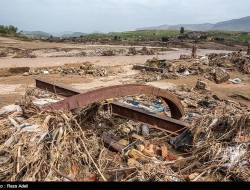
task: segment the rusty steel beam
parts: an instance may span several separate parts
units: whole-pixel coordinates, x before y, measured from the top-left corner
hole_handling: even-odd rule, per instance
[[[132,107],[128,105],[119,102],[115,102],[111,104],[112,113],[115,115],[135,121],[150,125],[154,127],[155,128],[162,129],[168,131],[174,132],[180,134],[184,129],[188,127],[189,126],[185,123],[181,121],[168,117],[157,114],[150,113],[145,110],[136,107]]]
[[[50,92],[55,93],[61,96],[66,97],[70,97],[79,94],[83,93],[82,92],[64,85],[62,84],[57,83],[45,80],[46,79],[37,78],[35,79],[36,85],[36,87]]]
[[[146,111],[136,107],[132,107],[128,105],[118,102],[113,102],[109,105],[111,105],[111,109],[113,114],[125,118],[150,125],[156,128],[162,129],[168,131],[174,132],[179,134],[187,127],[186,123],[177,120],[172,118],[166,117],[159,115],[150,113]],[[71,93],[72,94],[79,94],[82,92],[76,90],[72,88],[69,88],[63,85],[57,84],[59,83],[54,83],[44,80],[39,79],[35,79],[36,81],[36,87],[53,93],[60,92],[61,97],[62,96],[69,97]]]
[[[67,88],[64,86],[49,82],[46,84],[45,80],[36,79],[36,83],[37,87],[50,91],[57,92],[61,95],[65,94],[65,96],[69,98],[63,100],[49,105],[44,109],[61,110],[70,110],[91,104],[96,102],[105,100],[107,99],[119,97],[131,95],[142,95],[140,94],[154,95],[162,98],[168,104],[171,113],[171,117],[177,119],[181,118],[184,114],[184,110],[182,105],[180,101],[177,96],[166,90],[147,85],[128,84],[124,85],[119,85],[108,87],[101,88],[86,92],[82,93],[76,90],[70,89],[67,94]],[[73,96],[69,97],[72,93]]]

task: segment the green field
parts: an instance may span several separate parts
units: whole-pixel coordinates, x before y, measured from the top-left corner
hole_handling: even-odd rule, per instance
[[[157,40],[163,38],[161,37],[177,38],[180,34],[179,30],[142,30],[138,31],[134,31],[116,32],[112,32],[105,34],[101,34],[97,33],[93,34],[89,34],[83,37],[94,38],[110,39],[119,38],[117,39],[136,40],[144,39],[147,40]],[[245,32],[227,31],[208,31],[204,32],[199,32],[204,35],[205,34],[207,35],[208,39],[217,38],[223,38],[227,40],[239,41],[240,42],[250,41],[250,33]],[[185,31],[185,33],[188,33],[193,31]]]
[[[169,37],[176,37],[179,35],[179,31],[177,30],[142,30],[140,31],[134,31],[116,32],[111,32],[107,34],[90,34],[85,36],[85,37],[94,38],[115,38],[115,36],[119,37],[122,39],[134,40],[145,39],[161,39],[161,38],[166,36]]]
[[[207,34],[208,32],[208,37],[211,38],[217,38],[215,37],[223,38],[227,40],[239,41],[241,42],[250,41],[250,33],[245,32],[229,31],[208,31]]]

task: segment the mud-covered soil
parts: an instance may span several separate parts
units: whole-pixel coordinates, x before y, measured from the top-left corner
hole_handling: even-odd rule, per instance
[[[166,59],[168,60],[179,59],[181,54],[191,55],[191,49],[185,49],[171,48],[175,51],[161,51],[155,55],[139,55],[127,56],[123,55],[111,56],[96,56],[74,57],[54,57],[37,55],[37,58],[13,58],[9,57],[5,58],[0,58],[0,66],[1,70],[0,85],[1,89],[0,96],[0,107],[11,103],[21,98],[27,88],[34,87],[35,83],[34,78],[39,77],[44,78],[66,84],[72,87],[82,90],[87,90],[100,87],[120,84],[135,83],[135,76],[140,75],[140,71],[132,70],[132,64],[144,64],[149,59],[153,57],[157,57],[160,59]],[[250,105],[250,102],[240,96],[231,96],[238,93],[250,98],[250,79],[249,75],[243,75],[238,72],[230,72],[231,78],[240,78],[243,82],[239,84],[231,84],[227,83],[217,84],[199,75],[191,75],[187,77],[181,77],[177,79],[166,79],[147,83],[155,86],[165,88],[166,86],[187,84],[186,85],[193,89],[198,78],[206,81],[211,88],[211,93],[215,94],[224,99],[229,99]],[[4,70],[5,68],[28,67],[34,68],[45,67],[55,67],[67,64],[68,66],[82,63],[88,61],[97,66],[101,66],[111,73],[107,76],[102,77],[98,76],[86,75],[82,76],[69,74],[64,76],[58,74],[23,76],[22,74],[12,75],[4,77],[4,73],[9,69]],[[16,48],[32,50],[39,52],[47,51],[47,54],[52,54],[56,49],[65,50],[67,49],[71,51],[85,50],[93,51],[99,48],[103,50],[116,49],[128,49],[130,46],[114,45],[83,45],[79,44],[75,45],[71,44],[65,44],[38,42],[26,42],[0,37],[0,48]],[[212,53],[231,52],[229,51],[218,50],[198,49],[198,55],[204,55],[208,53]],[[176,65],[184,64],[188,65],[192,63],[183,60],[176,60]],[[138,45],[138,49],[143,48]]]

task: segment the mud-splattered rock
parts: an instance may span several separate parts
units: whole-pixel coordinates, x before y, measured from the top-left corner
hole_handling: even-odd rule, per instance
[[[204,90],[208,90],[208,84],[205,82],[199,79],[198,79],[196,83],[195,89]]]
[[[225,69],[219,68],[221,69],[217,69],[214,74],[215,78],[215,82],[218,84],[223,82],[227,82],[230,78],[230,77],[229,73],[224,70]]]

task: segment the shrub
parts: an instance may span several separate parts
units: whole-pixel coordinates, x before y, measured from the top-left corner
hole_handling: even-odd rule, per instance
[[[169,41],[169,37],[165,36],[164,36],[161,38],[162,42],[166,42]]]

